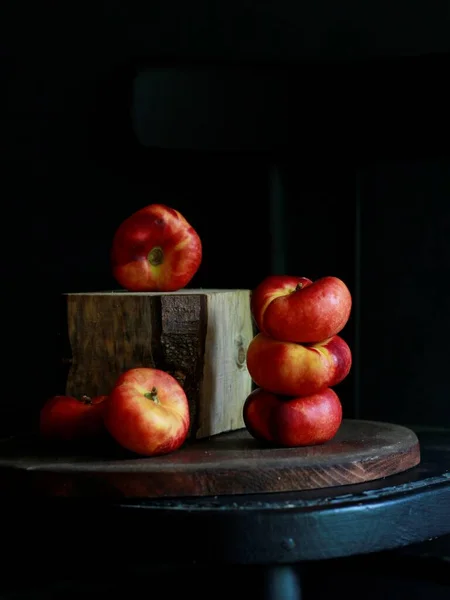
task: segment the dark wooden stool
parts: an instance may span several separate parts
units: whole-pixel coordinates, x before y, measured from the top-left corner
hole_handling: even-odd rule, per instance
[[[403,547],[450,533],[450,434],[421,434],[420,438],[422,457],[420,465],[401,473],[366,483],[299,492],[139,500],[130,498],[116,501],[99,498],[65,498],[3,497],[1,514],[17,533],[17,527],[28,534],[26,549],[39,558],[38,548],[44,539],[64,555],[63,561],[79,560],[79,545],[85,548],[88,541],[88,554],[105,560],[109,569],[120,568],[129,560],[149,565],[263,565],[265,598],[298,599],[301,595],[301,584],[296,566],[312,561],[365,554]],[[16,542],[16,551],[21,557],[24,551],[23,543]],[[51,560],[58,561],[57,552]],[[11,545],[10,556],[15,553]]]

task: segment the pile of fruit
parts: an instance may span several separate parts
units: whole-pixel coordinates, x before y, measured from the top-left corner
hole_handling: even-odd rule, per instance
[[[251,309],[260,332],[252,341],[247,352],[247,365],[251,378],[259,386],[244,402],[244,422],[249,432],[256,438],[284,446],[310,445],[325,442],[336,434],[342,419],[342,408],[338,397],[331,388],[346,378],[351,366],[351,352],[345,341],[337,335],[348,321],[351,308],[350,292],[342,281],[334,277],[325,277],[314,282],[302,277],[271,276],[264,280],[253,292]],[[172,375],[154,368],[135,368],[122,373],[107,396],[77,398],[61,395],[50,398],[41,409],[39,425],[42,438],[55,441],[74,442],[100,438],[106,434],[124,448],[139,455],[152,456],[170,453],[178,449],[186,440],[190,426],[189,406],[185,391]],[[178,211],[160,204],[152,204],[134,213],[119,226],[112,241],[111,266],[114,277],[123,288],[131,292],[170,292],[185,288],[197,272],[202,260],[202,245],[198,234]]]
[[[190,415],[188,401],[184,390],[175,378],[166,372],[153,368],[135,368],[122,373],[107,396],[77,398],[61,395],[50,398],[41,409],[39,426],[41,437],[47,441],[70,442],[83,442],[87,440],[98,439],[107,434],[124,448],[139,455],[148,456],[166,454],[177,450],[186,440],[190,425]],[[152,204],[134,213],[120,224],[114,236],[111,251],[111,264],[113,276],[124,289],[131,292],[168,292],[180,290],[188,285],[199,269],[202,259],[202,243],[196,231],[177,210],[160,204]]]
[[[116,381],[110,394],[91,398],[84,396],[80,399],[63,395],[54,396],[45,403],[40,412],[40,434],[46,441],[71,442],[81,442],[104,439],[105,435],[111,436],[117,443],[125,449],[143,456],[151,456],[167,454],[176,450],[185,442],[189,431],[190,419],[188,400],[183,389],[176,379],[166,372],[152,368],[136,368],[125,371]]]
[[[352,362],[352,355],[348,344],[338,334],[349,321],[352,303],[351,294],[343,281],[335,277],[323,277],[313,282],[308,278],[284,276],[269,276],[252,293],[252,313],[259,332],[250,343],[247,353],[247,368],[258,389],[254,390],[246,400],[244,406],[244,419],[247,429],[255,438],[278,445],[291,447],[320,444],[334,437],[342,423],[342,406],[338,396],[332,387],[343,381],[349,373]]]

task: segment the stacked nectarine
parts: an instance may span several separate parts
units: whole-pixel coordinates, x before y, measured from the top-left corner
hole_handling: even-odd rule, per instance
[[[320,444],[329,440],[337,433],[342,421],[342,406],[338,396],[332,387],[343,381],[350,371],[352,360],[351,350],[343,338],[338,335],[348,322],[352,305],[352,299],[349,289],[342,280],[336,277],[323,277],[315,281],[302,277],[276,275],[265,278],[252,293],[251,310],[259,331],[250,343],[247,352],[247,367],[254,382],[259,387],[250,394],[244,404],[243,415],[246,428],[255,438],[283,446],[300,446]]]

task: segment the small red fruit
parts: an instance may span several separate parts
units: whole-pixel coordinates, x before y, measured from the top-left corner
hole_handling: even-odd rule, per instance
[[[152,368],[134,368],[125,372],[119,377],[112,390],[105,415],[105,425],[112,437],[124,448],[140,455],[152,456],[169,453],[179,448],[184,442],[188,434],[190,419],[188,400],[183,389],[174,377],[164,371]]]
[[[352,299],[349,289],[343,281],[336,277],[327,276],[313,281],[307,278],[294,276],[275,275],[265,278],[255,289],[252,294],[252,312],[259,331],[277,340],[299,343],[317,343],[334,336],[342,330],[349,320],[352,304]]]
[[[202,259],[202,246],[200,238],[194,229],[178,211],[162,204],[152,204],[139,210],[124,220],[115,233],[112,244],[111,257],[113,275],[119,284],[127,290],[137,292],[167,292],[180,290],[188,284],[199,269]]]
[[[104,430],[103,416],[108,395],[102,395],[92,398],[84,396],[79,399],[71,396],[57,395],[46,401],[40,412],[39,429],[41,437],[50,440],[72,441],[98,437]]]
[[[350,348],[343,338],[337,335],[319,343],[306,345],[276,340],[260,332],[251,341],[247,350],[247,366],[249,373],[256,385],[268,391],[278,394],[293,396],[301,396],[313,394],[325,388],[334,386],[342,382],[346,378],[350,371],[352,363],[352,354]]]
[[[254,438],[280,446],[289,447],[306,446],[322,444],[332,439],[338,431],[342,421],[342,406],[338,396],[332,389],[327,388],[318,393],[302,397],[293,397],[279,396],[265,390],[258,388],[249,395],[244,403],[243,416],[246,427],[249,432]]]

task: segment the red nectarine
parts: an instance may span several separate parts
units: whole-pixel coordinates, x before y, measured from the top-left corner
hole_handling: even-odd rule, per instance
[[[40,410],[39,431],[42,438],[49,440],[74,441],[97,437],[105,431],[103,420],[104,411],[107,404],[108,396],[103,395],[92,398],[84,396],[79,399],[71,396],[57,395],[48,399]]]
[[[123,221],[114,235],[111,252],[113,274],[118,283],[128,290],[137,292],[154,291],[165,292],[176,291],[185,287],[191,280],[198,270],[202,259],[202,243],[196,231],[177,210],[161,204],[152,204],[139,210]]]
[[[326,388],[318,393],[303,397],[281,397],[262,389],[258,388],[249,395],[244,403],[243,414],[244,422],[249,433],[258,440],[269,442],[273,444],[287,447],[306,446],[321,444],[327,442],[335,436],[342,422],[342,406],[338,396],[332,389]]]
[[[126,371],[118,378],[111,392],[104,420],[106,428],[113,438],[123,447],[137,454],[150,456],[170,453],[180,447],[186,439],[190,423],[189,404],[184,390],[174,377],[162,370],[151,368],[134,368]]]
[[[249,373],[256,385],[274,393],[299,396],[313,394],[327,387],[331,387],[341,382],[349,373],[352,362],[351,350],[346,342],[339,336],[334,336],[319,343],[306,345],[276,340],[260,332],[251,341],[247,350],[247,366]]]
[[[349,290],[344,282],[336,277],[323,277],[313,282],[308,278],[279,275],[266,277],[253,291],[251,303],[252,311],[256,324],[261,332],[281,341],[288,341],[302,343],[315,343],[331,337],[339,333],[347,323],[350,315],[352,304],[352,298]]]

